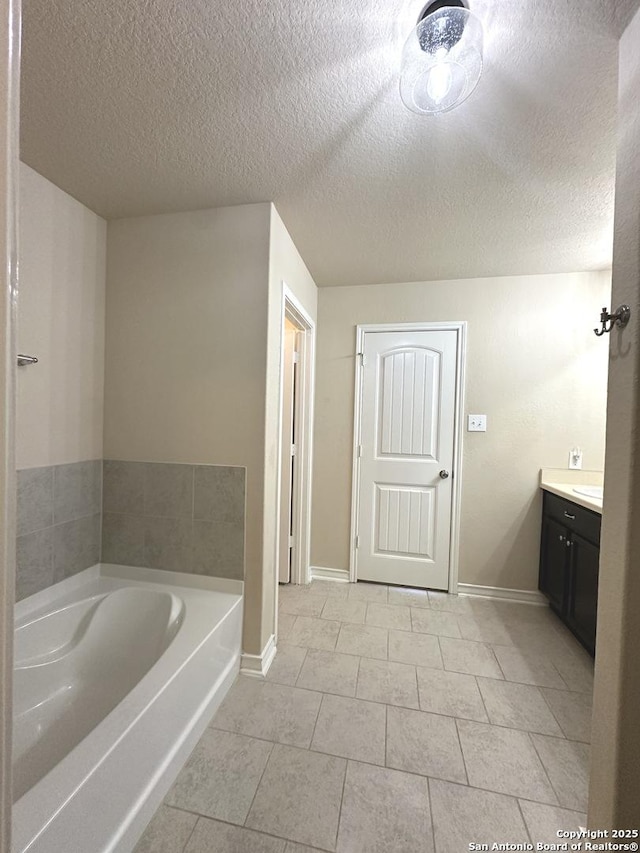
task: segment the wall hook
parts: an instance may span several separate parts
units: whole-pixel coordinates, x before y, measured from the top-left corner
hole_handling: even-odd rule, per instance
[[[595,336],[601,336],[606,333],[610,333],[614,327],[623,328],[628,324],[630,318],[631,310],[628,305],[623,304],[612,314],[608,313],[607,308],[603,307],[600,317],[601,329],[594,329]],[[609,327],[607,329],[607,323],[610,323]]]

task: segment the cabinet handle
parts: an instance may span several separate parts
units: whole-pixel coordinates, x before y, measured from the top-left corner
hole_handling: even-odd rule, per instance
[[[564,541],[564,537],[565,538],[561,533],[559,536],[559,539],[561,542]]]
[[[564,511],[564,516],[569,519],[574,520],[576,516],[571,514],[566,511]]]
[[[566,547],[571,547],[573,543],[572,542],[571,540],[567,539],[566,542]]]

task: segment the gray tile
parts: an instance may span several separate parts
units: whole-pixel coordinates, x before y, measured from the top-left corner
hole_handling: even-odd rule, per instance
[[[446,637],[458,638],[461,636],[456,615],[455,614],[443,611],[427,610],[423,608],[411,608],[411,612],[412,630],[416,632],[436,635]]]
[[[287,842],[284,853],[317,853],[318,848],[313,848],[306,845],[301,845],[294,842]]]
[[[558,801],[531,741],[529,733],[458,719],[457,724],[470,785],[483,789],[558,805]]]
[[[183,518],[145,518],[144,565],[153,568],[179,572],[191,572],[193,563],[192,534],[192,520]]]
[[[440,643],[445,669],[452,671],[498,679],[504,678],[490,646],[477,642],[441,637]]]
[[[459,615],[458,620],[459,627],[462,638],[482,642],[508,645],[512,645],[512,633],[510,628],[500,618],[468,615]]]
[[[377,702],[419,709],[416,675],[415,667],[399,663],[362,658],[360,662],[356,694],[358,698],[366,699]]]
[[[16,601],[21,600],[52,585],[55,581],[53,558],[53,528],[48,528],[17,537],[16,542]]]
[[[433,610],[462,614],[472,613],[472,600],[468,596],[451,594],[445,592],[429,591],[429,597],[430,605]]]
[[[336,646],[336,651],[348,654],[386,660],[388,645],[388,630],[370,626],[350,624],[342,624]]]
[[[282,612],[292,614],[316,617],[320,617],[324,607],[326,599],[318,595],[313,595],[306,589],[289,585],[279,587],[279,608]]]
[[[247,819],[246,826],[297,842],[334,851],[338,824],[346,763],[344,759],[277,744],[274,748]]]
[[[536,749],[557,795],[558,801],[561,806],[583,812],[587,810],[589,779],[589,764],[590,750],[589,745],[563,739],[554,738],[536,734],[531,736]],[[530,799],[540,799],[532,797]]]
[[[312,594],[319,594],[332,599],[347,600],[350,584],[346,582],[320,578],[314,578],[311,583],[309,589]]]
[[[195,827],[198,817],[193,814],[166,806],[162,804],[149,824],[140,840],[134,849],[133,853],[182,853]]]
[[[193,493],[194,471],[193,466],[189,465],[168,463],[145,463],[144,478],[144,512],[146,516],[169,518],[193,518]]]
[[[54,466],[54,524],[58,525],[69,521],[101,512],[102,494],[102,460],[96,460],[87,461]]]
[[[200,818],[194,831],[183,853],[284,853],[286,841],[244,828],[206,818]]]
[[[359,662],[359,658],[355,656],[316,649],[309,649],[297,681],[297,686],[317,691],[345,696],[355,696]]]
[[[587,827],[587,814],[580,812],[572,811],[548,805],[541,804],[525,800],[520,800],[520,807],[533,844],[558,844],[561,840],[557,834],[559,830],[571,830],[578,831],[579,827]]]
[[[478,683],[491,724],[557,736],[562,736],[562,731],[538,688],[534,686],[484,678],[478,678]]]
[[[310,749],[347,758],[381,765],[385,765],[385,724],[386,710],[384,705],[340,696],[324,695]]]
[[[367,603],[363,601],[355,601],[341,600],[334,597],[328,597],[321,613],[322,618],[357,624],[364,624],[367,607]]]
[[[196,520],[193,523],[193,570],[195,574],[244,580],[244,523],[212,522]]]
[[[493,646],[493,650],[506,680],[520,683],[564,689],[565,685],[558,671],[550,660],[543,656],[532,653],[527,653],[515,648],[503,646]]]
[[[58,580],[71,576],[100,562],[101,550],[101,514],[96,514],[58,525],[53,528],[54,542],[54,576]]]
[[[266,676],[267,680],[282,684],[294,686],[308,650],[306,648],[290,645],[285,642],[278,641],[277,652]]]
[[[428,669],[417,667],[417,674],[419,690],[420,707],[424,711],[483,722],[488,721],[481,695],[475,677],[465,674]]]
[[[390,628],[407,631],[411,631],[411,617],[409,608],[405,606],[398,606],[374,603],[368,603],[365,623],[372,626],[384,628]]]
[[[319,693],[240,675],[227,695],[210,725],[214,728],[306,748],[310,745],[322,697]]]
[[[42,467],[30,469],[24,469],[17,472],[17,536],[22,536],[53,525],[53,467]]]
[[[392,605],[402,605],[423,608],[430,608],[429,596],[427,590],[393,586],[388,587],[388,603]]]
[[[272,749],[273,745],[264,741],[225,732],[208,729],[203,735],[166,798],[167,804],[225,821],[242,824],[245,820]]]
[[[444,668],[437,636],[419,633],[390,630],[389,635],[389,660],[439,669]]]
[[[144,515],[144,475],[146,467],[145,463],[114,460],[104,460],[103,467],[103,512],[125,513],[131,515]]]
[[[335,649],[336,643],[340,629],[340,623],[307,616],[297,616],[296,620],[287,640],[290,644],[331,651]]]
[[[388,599],[388,589],[386,585],[358,582],[350,585],[348,596],[350,600],[355,600],[381,603],[386,604]]]
[[[418,711],[389,707],[387,711],[387,734],[386,763],[388,767],[422,775],[467,784],[467,778],[455,722],[453,718]]]
[[[116,513],[104,513],[102,525],[102,561],[106,563],[135,566],[145,566],[144,546],[145,536],[145,520],[140,517]]]
[[[399,771],[350,761],[347,770],[337,848],[338,853],[428,853],[433,850],[428,788],[427,779]]]
[[[568,690],[591,694],[593,690],[594,678],[594,660],[574,641],[574,648],[551,654],[551,661],[558,671]]]
[[[280,610],[278,614],[278,641],[287,640],[295,622],[296,615],[287,613]]]
[[[245,511],[245,469],[241,467],[217,466],[195,466],[194,493],[194,518],[214,522],[225,522],[235,524],[244,524]]]
[[[441,853],[461,853],[468,850],[471,842],[491,845],[497,842],[522,843],[526,844],[529,839],[516,799],[512,797],[431,779],[429,786],[433,819],[436,852]]]
[[[540,688],[542,694],[545,698],[555,718],[559,724],[565,736],[569,739],[589,743],[591,739],[592,701],[592,695],[587,693],[578,693],[547,688]]]

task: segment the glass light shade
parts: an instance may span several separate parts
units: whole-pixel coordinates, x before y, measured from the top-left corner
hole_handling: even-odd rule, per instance
[[[476,87],[482,72],[483,29],[479,19],[466,8],[456,7],[442,7],[420,21],[407,40],[403,49],[400,82],[400,92],[402,100],[406,107],[416,113],[426,115],[448,112],[466,100]]]

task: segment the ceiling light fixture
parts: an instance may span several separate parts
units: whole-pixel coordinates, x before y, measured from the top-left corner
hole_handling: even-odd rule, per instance
[[[423,115],[432,115],[450,111],[466,100],[476,87],[482,72],[483,62],[482,52],[483,32],[479,19],[470,12],[463,0],[436,0],[426,6],[419,17],[417,25],[408,38],[403,49],[400,82],[400,94],[405,106],[413,112]]]

